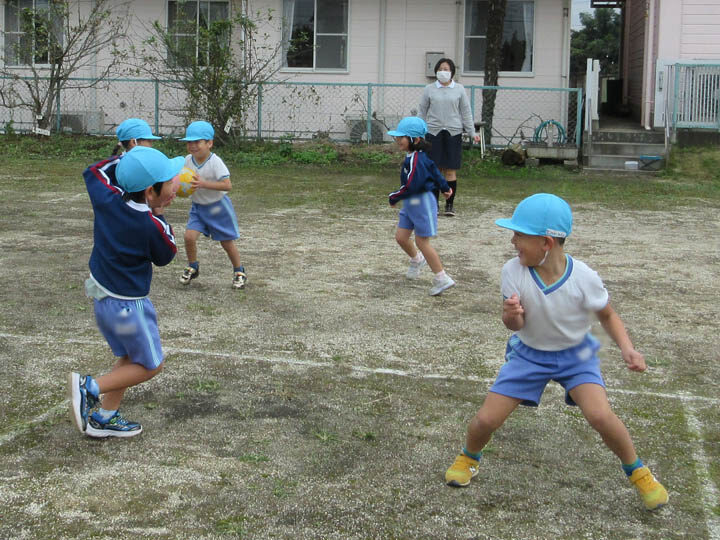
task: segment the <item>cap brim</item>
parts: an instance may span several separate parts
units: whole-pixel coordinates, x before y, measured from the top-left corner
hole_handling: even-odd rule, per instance
[[[407,136],[405,133],[394,130],[392,130],[387,132],[387,134],[391,136]]]
[[[159,140],[163,138],[158,136],[152,135],[147,135],[149,136],[140,137],[141,139],[154,140]]]
[[[526,228],[516,225],[518,224],[513,223],[511,219],[505,218],[495,220],[495,224],[503,228],[534,236],[538,236],[537,233]]]
[[[161,182],[164,182],[173,178],[178,175],[184,166],[185,162],[185,158],[181,156],[169,159],[168,166],[162,180],[158,180]]]

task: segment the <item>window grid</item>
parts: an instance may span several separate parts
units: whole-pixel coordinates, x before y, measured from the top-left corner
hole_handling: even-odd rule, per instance
[[[312,55],[312,65],[306,66],[289,66],[287,62],[287,51],[285,51],[284,67],[288,69],[303,71],[328,70],[347,70],[348,21],[349,17],[347,15],[344,21],[345,32],[318,32],[318,25],[319,19],[318,14],[318,2],[322,0],[313,0],[313,32]],[[321,38],[339,38],[344,40],[343,65],[338,65],[334,67],[318,67],[318,51],[320,46],[318,42],[321,41]],[[295,21],[286,21],[290,37],[293,32]],[[349,7],[349,0],[345,4],[347,10]],[[288,41],[288,36],[284,36],[284,40]]]
[[[171,37],[175,51],[182,51],[183,39],[186,43],[192,40],[194,47],[194,56],[186,55],[178,56],[173,61],[181,65],[189,65],[194,58],[201,65],[209,65],[211,61],[210,56],[210,42],[201,45],[200,27],[209,30],[212,23],[229,18],[230,1],[226,0],[200,0],[190,1],[168,0],[168,32]],[[194,12],[190,21],[190,11]],[[192,32],[183,30],[189,30],[192,24]]]
[[[7,0],[5,7],[5,63],[10,66],[49,65],[51,50],[50,36],[52,30],[47,28],[37,20],[36,13],[42,10],[49,10],[51,0]],[[23,30],[23,17],[29,12],[32,19],[33,33]],[[44,34],[44,52],[38,52],[38,38]],[[59,33],[62,35],[62,28]]]

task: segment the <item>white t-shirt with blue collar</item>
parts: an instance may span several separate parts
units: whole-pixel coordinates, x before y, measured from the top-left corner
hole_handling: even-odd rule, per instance
[[[520,264],[518,256],[510,260],[503,266],[501,277],[501,291],[504,298],[510,298],[513,294],[517,294],[524,309],[525,325],[515,333],[525,345],[543,351],[559,351],[578,345],[590,330],[594,313],[605,308],[609,300],[609,295],[599,275],[584,263],[566,255],[566,273],[554,284],[544,284],[534,269]]]
[[[191,154],[187,155],[185,159],[185,166],[196,172],[197,175],[208,181],[221,181],[231,176],[229,170],[220,157],[213,153],[199,166]],[[222,191],[198,188],[191,196],[193,202],[199,204],[205,205],[212,204],[222,199],[227,193],[227,191]]]

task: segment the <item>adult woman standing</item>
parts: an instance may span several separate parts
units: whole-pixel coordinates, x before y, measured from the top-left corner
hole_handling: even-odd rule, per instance
[[[472,112],[468,98],[463,86],[453,80],[457,69],[451,58],[441,58],[435,65],[436,82],[426,85],[419,106],[418,116],[426,121],[428,128],[427,140],[433,144],[428,153],[452,188],[452,194],[445,204],[445,216],[455,216],[453,205],[457,189],[456,171],[461,167],[462,149],[462,132],[466,131],[477,144],[481,137],[475,133]]]

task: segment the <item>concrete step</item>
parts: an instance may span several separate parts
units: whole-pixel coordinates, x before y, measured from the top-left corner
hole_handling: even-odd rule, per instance
[[[594,141],[592,145],[585,143],[583,150],[583,155],[596,154],[619,155],[633,155],[637,157],[641,155],[655,155],[664,157],[665,148],[664,144],[646,143],[610,142],[602,142]]]
[[[596,167],[592,167],[584,166],[582,170],[585,172],[589,172],[595,174],[603,174],[615,176],[633,176],[648,175],[653,176],[659,171],[639,170],[631,170],[608,168]]]
[[[638,161],[638,170],[655,170],[664,167],[664,159],[652,163],[644,163],[640,161],[638,155],[608,154],[594,154],[590,155],[585,155],[583,159],[583,164],[587,167],[608,169],[621,170],[626,170],[626,162]]]
[[[609,129],[605,130],[601,129],[597,131],[593,131],[592,136],[593,143],[598,142],[622,142],[639,143],[664,144],[664,132],[652,130],[613,130]]]

